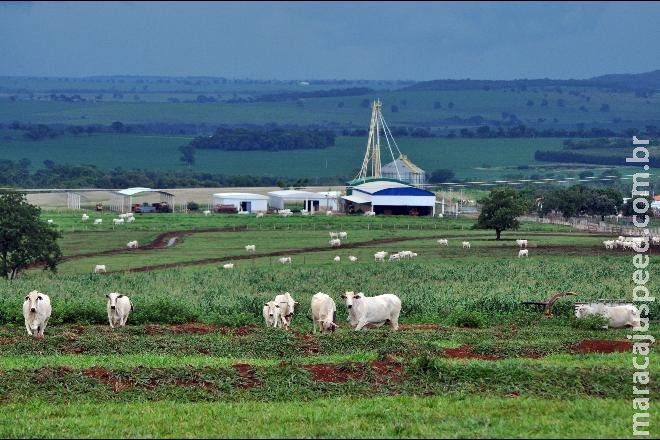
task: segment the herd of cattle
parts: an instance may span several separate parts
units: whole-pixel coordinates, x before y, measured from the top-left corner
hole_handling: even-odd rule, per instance
[[[610,240],[602,241],[606,249],[613,249],[617,248],[622,249],[632,249],[635,247],[640,247],[642,243],[648,240],[648,237],[628,237],[620,236],[615,240]],[[660,237],[655,236],[650,238],[651,243],[655,245],[660,245]]]
[[[398,321],[402,304],[400,298],[393,294],[385,294],[369,297],[361,292],[346,291],[341,297],[346,307],[350,326],[355,331],[382,326],[388,324],[395,331],[399,329]],[[599,314],[608,320],[604,328],[640,327],[641,321],[639,309],[631,304],[610,304],[597,302],[589,304],[575,304],[575,315],[578,319]],[[45,329],[52,312],[51,302],[49,296],[35,290],[26,295],[23,305],[23,312],[27,333],[43,339]],[[284,293],[276,295],[274,299],[264,304],[262,312],[266,327],[290,329],[297,303],[288,291]],[[313,332],[330,333],[338,327],[336,320],[336,303],[328,294],[320,292],[311,297],[311,320],[313,324]],[[106,294],[107,301],[106,308],[110,328],[124,327],[133,308],[133,303],[128,297],[117,292]]]

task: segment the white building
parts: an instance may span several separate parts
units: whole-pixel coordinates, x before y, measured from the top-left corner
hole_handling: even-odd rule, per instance
[[[273,209],[284,209],[287,203],[302,204],[307,211],[314,212],[332,210],[338,210],[339,193],[335,191],[320,193],[298,190],[281,190],[279,191],[273,191],[268,193],[269,201],[269,207]]]
[[[368,211],[373,211],[377,214],[392,215],[413,215],[426,216],[435,214],[436,197],[434,193],[396,180],[380,178],[369,178],[351,182],[347,191],[347,195],[342,197],[345,201],[347,212]]]
[[[264,195],[252,193],[215,193],[213,196],[213,208],[217,205],[233,205],[238,211],[255,212],[267,212],[269,197]]]

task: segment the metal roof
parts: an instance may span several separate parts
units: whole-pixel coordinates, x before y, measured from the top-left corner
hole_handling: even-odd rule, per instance
[[[217,198],[236,199],[242,199],[263,200],[268,200],[268,196],[262,194],[250,193],[216,193],[212,195]]]
[[[347,196],[343,196],[342,199],[352,202],[360,204],[371,203],[371,198],[367,195],[362,193],[356,192],[352,194]]]
[[[132,196],[137,194],[151,192],[155,192],[172,196],[174,195],[165,191],[148,188],[142,187],[132,187],[134,188],[129,188],[122,190],[117,191],[116,193],[121,195],[128,196]]]
[[[353,190],[352,195],[356,191],[372,195],[395,195],[418,196],[436,196],[433,192],[402,183],[398,182],[384,181],[370,181],[365,183],[352,187]]]
[[[389,173],[396,173],[397,167],[400,173],[406,169],[411,173],[416,174],[421,174],[425,172],[409,160],[406,155],[401,154],[399,158],[381,167],[381,174],[386,172]],[[396,167],[394,166],[396,162]]]
[[[328,197],[319,193],[297,190],[282,190],[278,191],[267,192],[269,196],[278,197],[283,199],[298,200],[310,200],[308,199],[317,200],[328,198]]]

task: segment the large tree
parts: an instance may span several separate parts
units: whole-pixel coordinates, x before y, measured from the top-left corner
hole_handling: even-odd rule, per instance
[[[40,208],[28,203],[23,193],[3,190],[0,194],[0,276],[7,279],[13,279],[23,270],[34,264],[43,264],[45,269],[55,271],[57,265],[61,258],[61,252],[56,240],[61,235],[46,222],[40,219]]]
[[[492,189],[490,195],[478,201],[482,206],[477,222],[473,227],[476,229],[494,229],[496,232],[496,239],[500,241],[501,232],[505,230],[513,230],[518,229],[519,223],[516,218],[525,213],[527,209],[527,205],[524,199],[514,189]]]

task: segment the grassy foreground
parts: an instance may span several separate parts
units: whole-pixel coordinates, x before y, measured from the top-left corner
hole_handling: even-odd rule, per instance
[[[470,438],[495,437],[561,438],[628,437],[632,433],[628,407],[630,402],[623,400],[583,398],[570,401],[533,398],[441,397],[417,397],[399,396],[349,399],[342,398],[322,399],[311,402],[250,402],[186,403],[169,401],[90,404],[56,404],[35,400],[26,403],[3,405],[4,422],[0,424],[0,435],[4,437],[143,437],[177,437],[181,438],[218,437],[249,438],[258,437],[311,437],[315,438],[362,437],[437,437]]]

